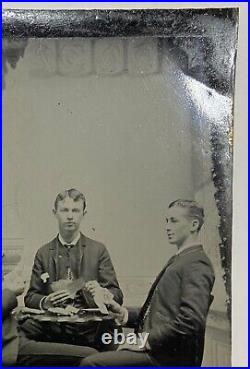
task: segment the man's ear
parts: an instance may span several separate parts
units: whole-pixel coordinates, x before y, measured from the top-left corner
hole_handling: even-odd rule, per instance
[[[194,232],[198,232],[200,224],[198,219],[193,219],[192,222],[192,231]]]
[[[85,210],[83,211],[83,215],[84,217],[87,212],[87,210]]]
[[[53,209],[52,210],[53,215],[56,215],[56,211],[57,210]]]

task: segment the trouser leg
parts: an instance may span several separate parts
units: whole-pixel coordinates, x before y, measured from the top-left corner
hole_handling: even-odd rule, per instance
[[[140,367],[145,366],[159,366],[156,360],[151,357],[147,352],[139,352],[128,350],[120,350],[122,351],[105,352],[99,353],[89,356],[85,359],[80,362],[80,366],[94,367],[117,366],[136,366]]]
[[[20,337],[19,353],[18,354],[17,365],[28,366],[78,366],[81,360],[85,358],[98,352],[94,349],[89,347],[71,345],[60,343],[44,342],[40,342],[32,340],[22,337]]]

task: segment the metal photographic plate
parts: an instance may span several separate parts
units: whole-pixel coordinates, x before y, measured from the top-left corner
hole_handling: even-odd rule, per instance
[[[237,61],[238,8],[219,8],[175,9],[43,10],[5,9],[2,16],[3,176],[3,273],[10,284],[18,278],[27,280],[25,293],[18,299],[19,305],[39,309],[30,297],[36,287],[41,299],[49,294],[50,282],[62,278],[62,268],[67,267],[67,279],[82,278],[86,281],[96,280],[103,288],[109,286],[105,281],[114,273],[115,286],[123,292],[123,306],[142,306],[148,295],[148,310],[140,313],[144,322],[151,319],[152,338],[157,329],[158,338],[150,341],[138,355],[147,355],[152,360],[150,365],[169,366],[231,366],[231,338],[232,206],[235,66]],[[62,231],[57,203],[79,198],[62,195],[62,190],[79,190],[84,196],[84,218],[81,224],[81,236],[91,240],[93,255],[87,264],[88,245],[72,257],[60,251]],[[196,264],[191,264],[186,272],[191,255],[177,271],[173,265],[159,273],[172,256],[179,260],[196,244],[202,245],[215,279],[212,291],[207,285],[208,279],[196,272]],[[204,219],[193,213],[185,217],[188,224],[193,220],[188,242],[176,241],[179,219],[167,215],[172,203],[177,200],[182,212],[186,201],[192,202],[192,209],[204,209]],[[190,340],[186,339],[182,355],[177,355],[179,342],[174,332],[183,337],[198,337],[196,360],[184,352],[192,352]],[[48,256],[44,265],[41,246],[46,244],[56,236],[55,256]],[[166,276],[172,271],[176,282],[166,284],[163,295],[159,294]],[[129,345],[128,336],[132,340],[133,329],[124,327],[124,349]],[[54,276],[50,269],[53,261],[57,268],[65,257],[68,261]],[[193,283],[184,302],[184,292],[190,275]],[[165,298],[172,315],[171,319],[165,315]],[[63,343],[76,345],[77,339],[65,339]],[[170,353],[161,354],[166,340]],[[75,221],[68,219],[67,228],[76,227]],[[18,352],[17,359],[24,366],[23,353]],[[118,349],[113,355],[124,355],[125,350]],[[205,309],[211,291],[213,298]],[[205,335],[204,348],[199,340]],[[133,344],[131,357],[136,355]],[[83,264],[73,267],[80,259]],[[122,366],[130,366],[125,359]],[[61,332],[66,335],[66,324]],[[100,299],[111,298],[104,294]],[[153,321],[154,309],[158,310]],[[142,364],[135,361],[134,366]],[[202,261],[203,268],[207,261]]]

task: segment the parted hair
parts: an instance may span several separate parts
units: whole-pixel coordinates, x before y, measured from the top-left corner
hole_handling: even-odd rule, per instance
[[[55,210],[57,210],[58,202],[63,200],[67,197],[69,197],[73,199],[75,201],[82,200],[83,202],[83,212],[86,208],[86,199],[84,195],[79,190],[72,188],[73,189],[68,189],[64,190],[57,195],[55,200],[54,205]]]
[[[188,213],[188,217],[189,216],[193,218],[198,219],[199,223],[198,231],[200,230],[204,222],[204,210],[202,206],[197,202],[193,200],[177,199],[169,204],[169,208],[176,207],[181,207],[187,209]]]

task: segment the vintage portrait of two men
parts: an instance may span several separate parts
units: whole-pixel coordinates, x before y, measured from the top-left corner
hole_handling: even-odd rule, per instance
[[[231,366],[231,272],[233,95],[237,44],[238,10],[234,8],[213,9],[61,10],[3,10],[2,62],[3,128],[3,237],[2,260],[2,366]]]

